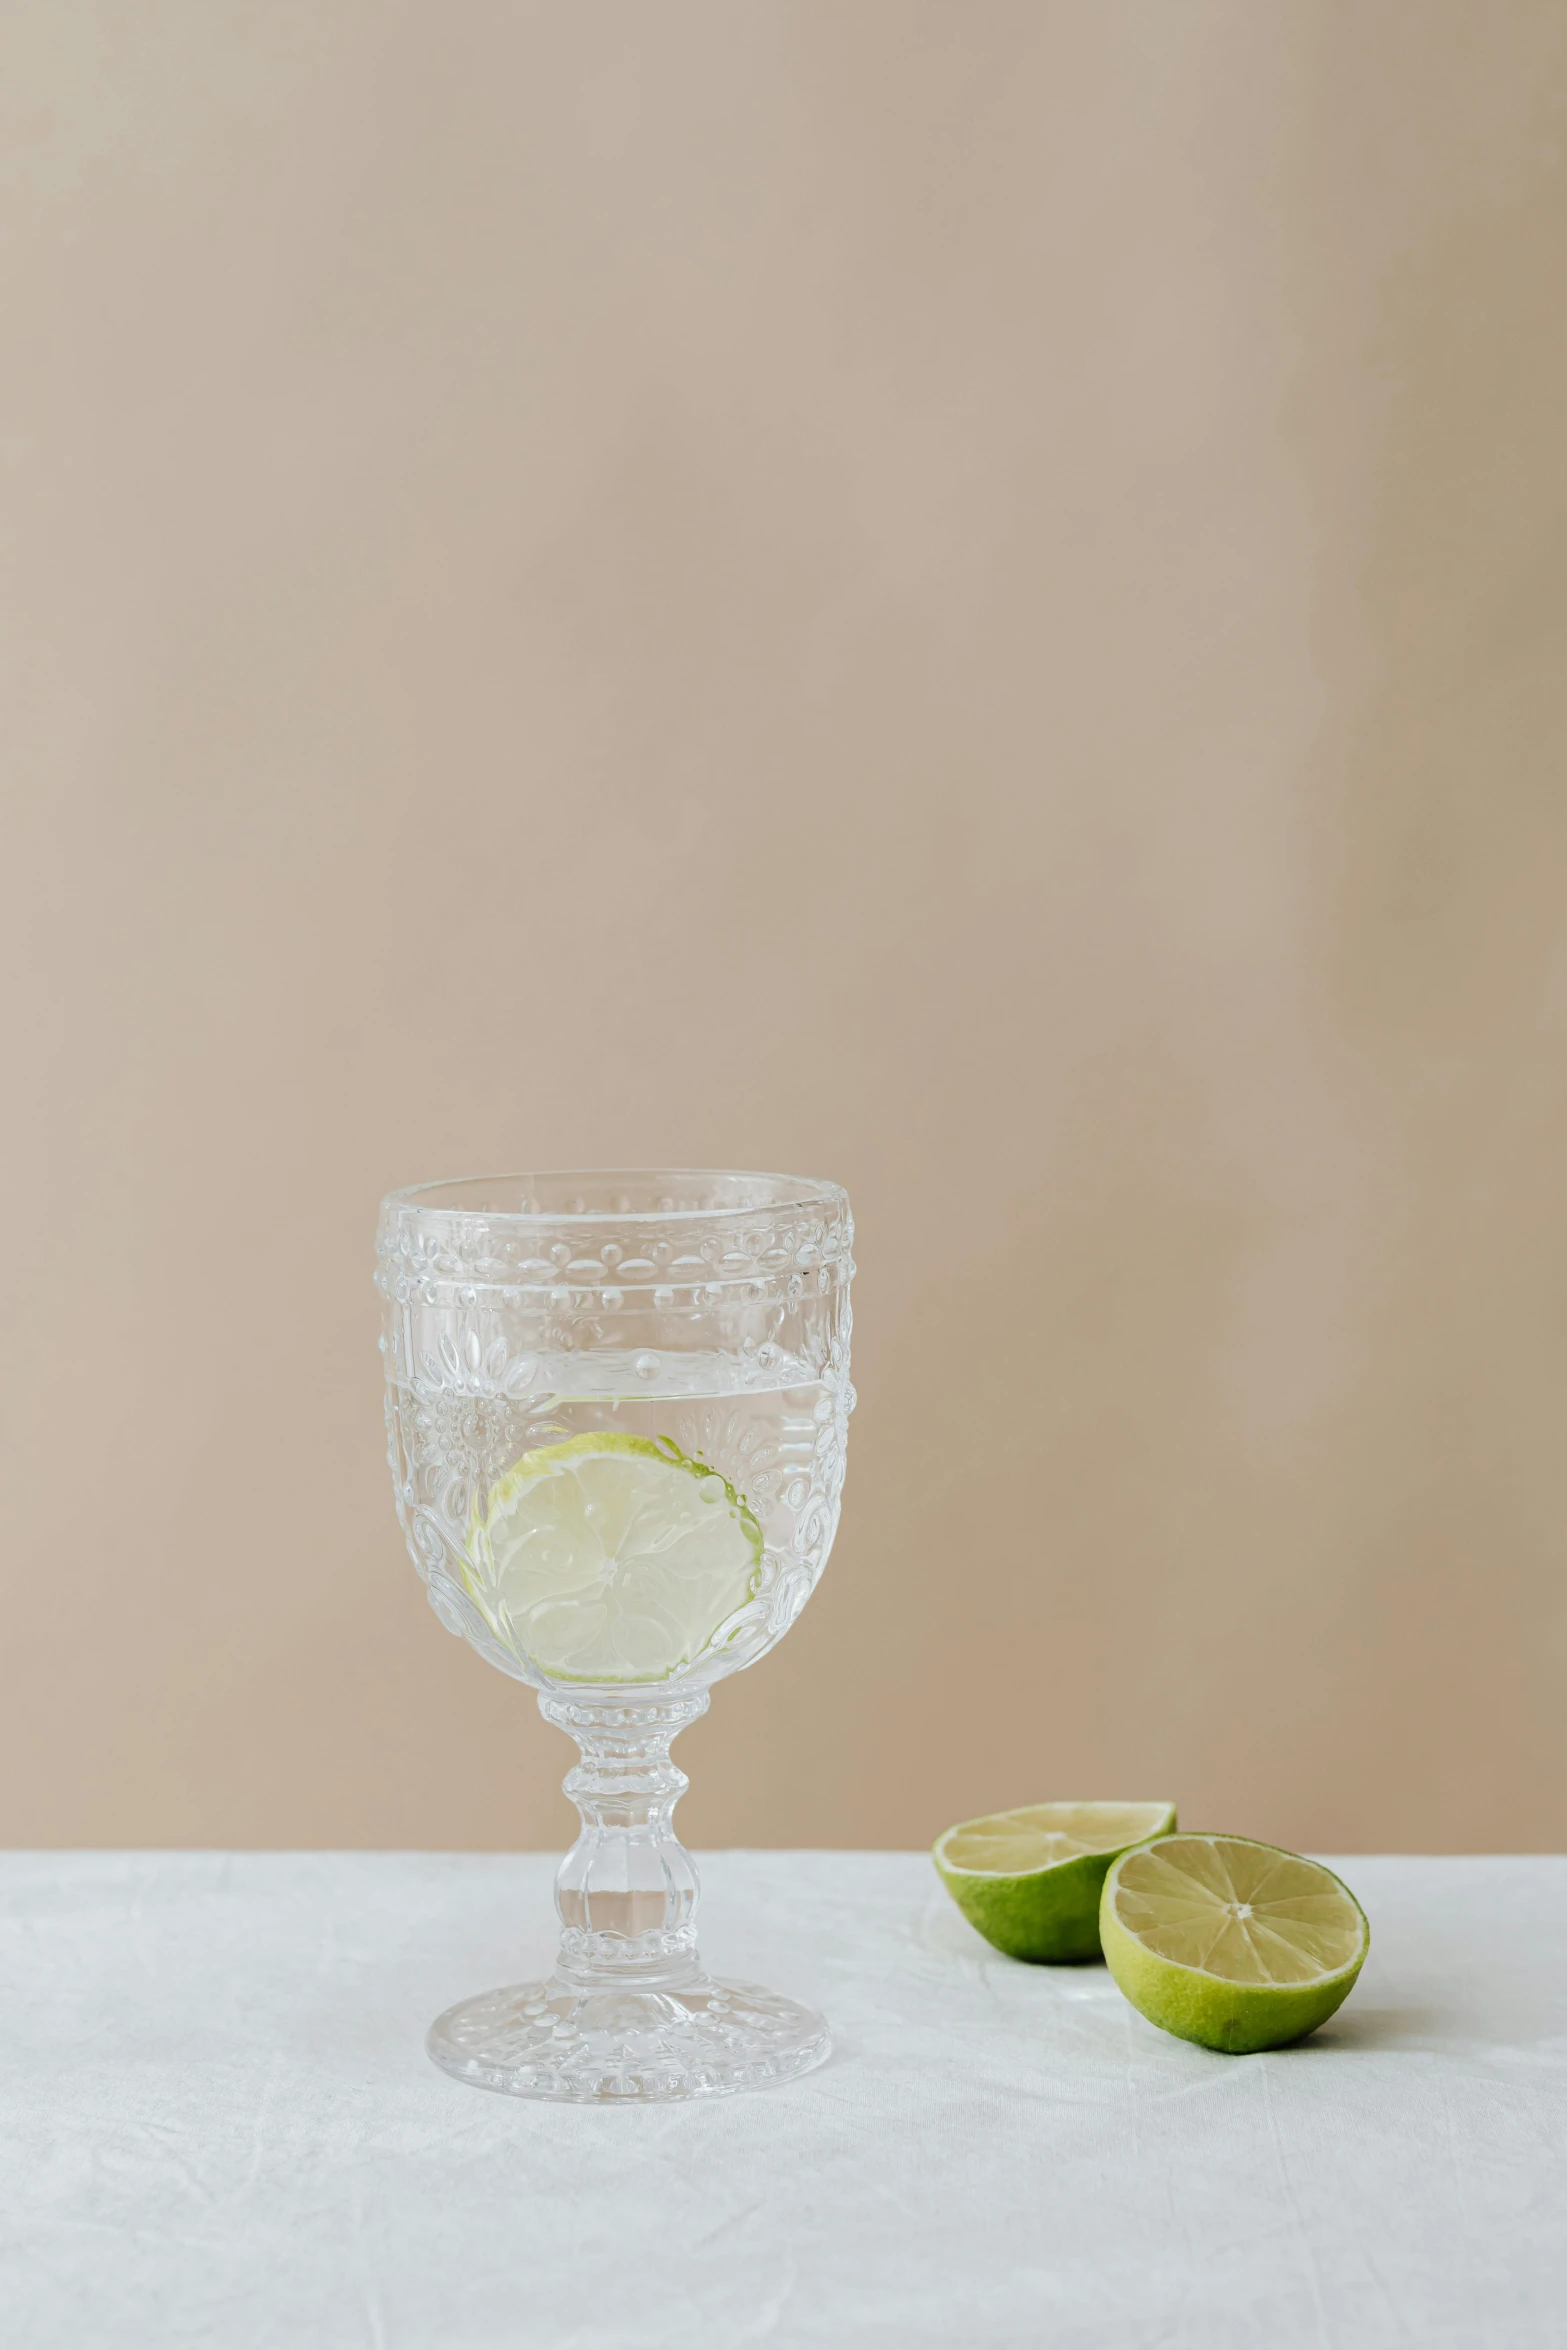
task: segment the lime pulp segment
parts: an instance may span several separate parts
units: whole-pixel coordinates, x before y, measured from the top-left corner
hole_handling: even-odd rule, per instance
[[[491,1490],[487,1511],[476,1505],[468,1529],[467,1587],[494,1632],[516,1655],[553,1679],[609,1683],[667,1681],[716,1644],[759,1587],[763,1550],[762,1530],[743,1496],[704,1462],[686,1455],[670,1439],[590,1432],[523,1455]]]
[[[1012,1876],[1056,1865],[1084,1854],[1115,1853],[1166,1830],[1174,1819],[1174,1807],[1161,1803],[1061,1802],[1024,1807],[959,1824],[945,1833],[937,1846],[945,1867],[970,1873]]]

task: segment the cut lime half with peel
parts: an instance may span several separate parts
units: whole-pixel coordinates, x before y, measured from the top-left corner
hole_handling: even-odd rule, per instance
[[[668,1681],[716,1645],[759,1588],[763,1551],[762,1530],[744,1497],[706,1463],[683,1453],[671,1439],[594,1431],[526,1453],[490,1490],[486,1509],[476,1503],[469,1522],[465,1577],[470,1593],[499,1639],[518,1656],[554,1680],[599,1683]]]
[[[1034,1962],[1071,1962],[1098,1958],[1100,1892],[1110,1862],[1130,1846],[1172,1830],[1176,1823],[1175,1806],[1160,1802],[1055,1802],[1019,1808],[965,1822],[946,1830],[932,1850],[945,1887],[969,1921],[993,1946],[1010,1956]]]
[[[1173,1835],[1122,1856],[1108,1872],[1102,1894],[1101,1933],[1106,1958],[1116,1982],[1138,2011],[1165,2031],[1214,2049],[1243,2054],[1302,2038],[1329,2018],[1354,1986],[1370,1942],[1366,1916],[1340,1878],[1317,1862],[1247,1838],[1189,1834]]]

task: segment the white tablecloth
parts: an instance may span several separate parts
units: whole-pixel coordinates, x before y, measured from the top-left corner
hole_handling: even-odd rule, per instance
[[[1353,1999],[1316,2041],[1265,2057],[1218,2057],[1158,2035],[1125,2005],[1103,1969],[1030,1969],[993,1955],[950,1907],[922,1854],[713,1855],[704,1866],[703,1951],[716,1970],[768,1981],[825,2009],[838,2041],[832,2061],[799,2084],[695,2106],[618,2110],[544,2108],[451,2083],[422,2054],[425,2023],[456,1996],[548,1967],[553,1859],[412,1855],[15,1854],[0,1861],[0,2336],[10,2350],[466,2350],[512,2344],[572,2350],[1061,2345],[1343,2350],[1407,2344],[1559,2350],[1567,2343],[1567,1860],[1358,1858],[1338,1863],[1372,1918],[1372,1953]]]

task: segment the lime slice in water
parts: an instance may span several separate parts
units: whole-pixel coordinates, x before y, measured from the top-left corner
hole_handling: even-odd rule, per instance
[[[496,1634],[513,1652],[556,1680],[614,1683],[668,1680],[717,1643],[730,1620],[756,1594],[764,1539],[745,1498],[705,1463],[687,1456],[669,1439],[591,1432],[523,1455],[490,1491],[487,1511],[476,1506],[468,1528],[468,1588]]]
[[[1230,1836],[1181,1834],[1124,1854],[1105,1878],[1100,1928],[1106,1960],[1119,1987],[1140,2013],[1167,2032],[1214,2049],[1240,2053],[1269,2048],[1303,2037],[1330,2017],[1354,1985],[1369,1946],[1369,1928],[1358,1903],[1339,1879],[1320,1864],[1265,1844]]]
[[[1175,1808],[1165,1803],[1059,1802],[1025,1807],[961,1823],[943,1833],[932,1853],[945,1887],[976,1929],[1006,1955],[1036,1962],[1077,1961],[1099,1957],[1099,1896],[1110,1861],[1131,1846],[1175,1827]]]

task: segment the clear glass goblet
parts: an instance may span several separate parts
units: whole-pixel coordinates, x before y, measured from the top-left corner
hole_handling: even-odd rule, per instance
[[[845,1192],[829,1182],[737,1172],[633,1170],[526,1174],[425,1185],[391,1194],[381,1207],[377,1279],[384,1301],[389,1451],[401,1524],[437,1617],[498,1668],[538,1690],[541,1712],[576,1740],[581,1760],[564,1781],[582,1828],[556,1879],[561,1941],[553,1977],[468,1998],[435,2021],[427,2045],[442,2069],[477,2086],[541,2099],[611,2102],[713,2095],[793,2078],[822,2060],[830,2044],[823,2019],[785,1996],[705,1975],[696,1948],[697,1873],[671,1822],[687,1780],[668,1752],[674,1736],[707,1709],[712,1683],[755,1662],[784,1635],[816,1585],[837,1528],[848,1422],[852,1220]]]

